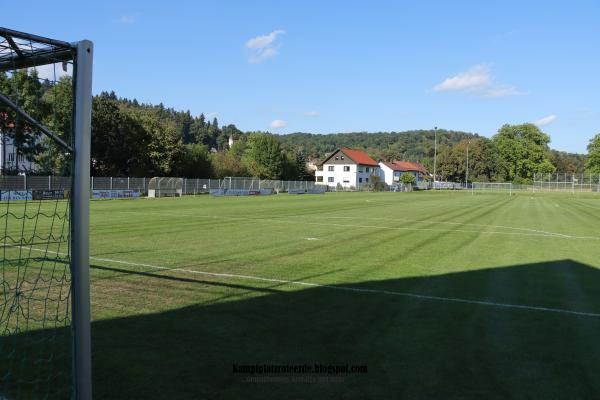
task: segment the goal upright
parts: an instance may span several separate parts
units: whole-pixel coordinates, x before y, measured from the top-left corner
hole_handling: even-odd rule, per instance
[[[17,397],[48,398],[63,396],[52,392],[38,393],[53,384],[41,385],[44,380],[51,381],[54,375],[28,377],[18,376],[26,371],[26,367],[10,370],[12,364],[29,365],[24,361],[15,359],[29,357],[26,350],[33,345],[29,342],[20,347],[19,339],[32,334],[38,342],[48,339],[43,335],[54,335],[70,327],[72,348],[71,359],[71,384],[66,389],[74,399],[91,399],[91,357],[89,263],[89,214],[93,44],[89,39],[71,43],[0,27],[0,84],[0,133],[11,141],[16,153],[32,165],[42,164],[44,149],[47,164],[55,165],[56,159],[64,159],[64,168],[71,174],[71,187],[62,200],[56,200],[56,208],[64,205],[65,216],[47,211],[53,209],[32,191],[22,191],[23,200],[13,200],[10,192],[3,206],[7,211],[2,217],[5,231],[1,289],[5,302],[0,303],[0,314],[6,317],[0,320],[0,339],[13,337],[14,349],[2,349],[9,362],[1,367],[8,368],[0,378],[0,398],[11,398],[13,387]],[[57,107],[58,102],[43,96],[59,86],[70,87],[71,109],[62,124],[58,122],[55,108],[47,112],[47,107]],[[15,233],[22,235],[13,240],[7,239],[16,225],[12,219],[23,220],[23,228]],[[33,233],[24,228],[27,219],[34,219],[36,224]],[[39,308],[35,301],[52,305],[55,309],[53,316],[45,307]],[[24,322],[11,315],[20,311],[31,318]],[[54,276],[58,266],[67,264],[63,276]],[[35,292],[42,285],[47,286],[46,298],[41,298],[43,292]],[[52,360],[58,354],[50,354],[49,358],[37,362]],[[21,173],[18,162],[14,173]],[[56,227],[62,222],[64,232]],[[31,275],[31,271],[38,269],[37,275]],[[49,365],[48,373],[55,373]],[[44,75],[39,75],[37,70],[44,71]],[[32,210],[31,202],[38,208]],[[46,227],[43,222],[50,219]],[[65,350],[57,346],[56,351]]]

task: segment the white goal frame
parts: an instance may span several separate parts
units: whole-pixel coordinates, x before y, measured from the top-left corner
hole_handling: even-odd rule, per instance
[[[72,364],[72,397],[77,400],[87,400],[92,398],[91,347],[91,328],[89,244],[90,170],[91,134],[92,88],[93,43],[87,39],[71,43],[0,27],[0,40],[3,44],[0,60],[0,72],[4,72],[68,62],[73,62],[73,95],[72,136],[69,143],[38,121],[17,104],[13,103],[10,98],[0,93],[0,102],[15,112],[22,119],[59,145],[72,156],[72,182],[70,200],[70,270],[71,274],[72,340],[73,351]]]
[[[473,195],[477,192],[491,192],[495,193],[508,192],[509,196],[512,196],[513,192],[513,186],[511,182],[506,183],[490,182],[473,182],[471,185],[471,191]]]

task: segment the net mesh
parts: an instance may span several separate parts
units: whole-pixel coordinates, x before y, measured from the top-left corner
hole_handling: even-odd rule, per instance
[[[479,182],[472,182],[471,188],[473,193],[500,193],[505,194],[512,195],[513,187],[512,183],[501,183]]]
[[[0,190],[0,242],[2,246],[0,267],[0,399],[41,398],[69,398],[71,391],[71,288],[70,257],[70,208],[68,190],[41,191],[23,190]],[[64,63],[67,53],[62,46],[40,43],[31,39],[17,39],[0,28],[0,159],[0,167],[4,180],[11,175],[45,173],[50,174],[69,173],[71,166],[70,154],[64,144],[70,142],[72,123],[72,96],[71,65]],[[56,135],[54,139],[48,138],[48,133]],[[39,62],[44,65],[37,67],[31,65]]]

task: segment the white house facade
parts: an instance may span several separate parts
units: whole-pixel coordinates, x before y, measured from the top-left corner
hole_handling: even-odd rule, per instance
[[[404,161],[393,161],[389,162],[379,162],[380,171],[381,171],[380,175],[383,181],[388,185],[398,184],[402,175],[406,173],[412,174],[416,179],[417,184],[429,177],[429,173],[424,166],[419,163]]]
[[[315,172],[316,183],[334,187],[340,186],[345,189],[357,188],[371,182],[373,175],[380,175],[378,163],[362,151],[346,148],[340,148],[327,157]]]
[[[19,153],[16,146],[14,144],[14,140],[9,136],[0,131],[0,169],[2,174],[18,172],[24,173],[38,170],[38,164],[28,160],[24,155]]]

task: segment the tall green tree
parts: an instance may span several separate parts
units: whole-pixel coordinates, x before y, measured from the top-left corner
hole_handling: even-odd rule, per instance
[[[41,122],[48,109],[42,98],[44,88],[35,69],[30,71],[24,69],[16,72],[10,76],[5,75],[1,82],[6,95],[19,105],[18,106],[35,119]],[[0,109],[2,116],[4,127],[3,131],[12,139],[14,144],[17,149],[17,153],[22,155],[32,161],[41,150],[40,142],[38,139],[40,133],[22,118],[3,105]]]
[[[535,173],[551,173],[555,171],[555,168],[547,158],[548,146],[550,142],[550,137],[533,124],[528,123],[520,125],[504,125],[492,139],[498,151],[498,158],[499,172],[505,180],[517,182],[531,182]]]
[[[496,149],[492,141],[486,138],[478,137],[469,139],[464,139],[452,147],[444,146],[441,151],[438,157],[438,169],[441,179],[457,182],[462,182],[466,179],[467,159],[467,150],[468,148],[468,155],[469,181],[493,181],[497,173],[497,158]]]
[[[596,134],[590,141],[587,147],[588,153],[586,164],[586,168],[588,172],[595,174],[600,174],[600,134]]]
[[[267,179],[277,179],[282,175],[283,167],[282,151],[278,140],[272,134],[262,133],[255,133],[249,136],[246,151],[244,155],[244,162],[252,176]]]
[[[296,174],[296,179],[303,181],[311,181],[315,178],[308,172],[306,164],[306,158],[305,153],[301,150],[296,152],[295,158]]]
[[[107,93],[93,97],[92,110],[92,160],[91,171],[94,176],[117,176],[121,175],[136,176],[144,176],[150,171],[151,167],[150,159],[147,150],[152,138],[149,132],[143,127],[138,119],[130,112],[124,110],[121,104]]]
[[[179,176],[190,178],[209,178],[213,176],[212,166],[209,152],[205,145],[199,144],[189,144],[184,147],[183,155],[176,169],[175,174]]]
[[[53,132],[61,137],[65,142],[70,143],[71,139],[72,119],[72,80],[70,76],[66,76],[61,78],[56,84],[48,87],[42,98],[46,106],[43,117],[41,121]],[[40,148],[38,154],[35,158],[35,162],[39,165],[42,173],[70,175],[70,161],[64,149],[45,136],[41,136]]]
[[[296,158],[294,153],[290,151],[282,153],[282,170],[281,174],[279,178],[285,180],[298,180],[298,171],[296,162]]]
[[[223,178],[229,176],[246,176],[250,175],[245,165],[240,160],[240,158],[231,152],[219,152],[211,154],[210,158],[214,177],[219,178]]]

